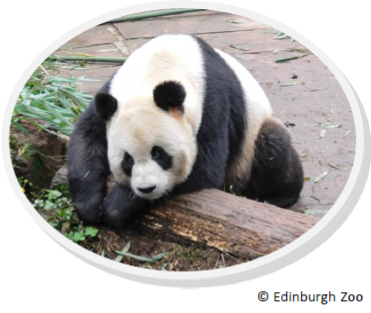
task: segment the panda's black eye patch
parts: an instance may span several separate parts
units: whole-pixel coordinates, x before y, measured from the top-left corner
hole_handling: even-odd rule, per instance
[[[124,158],[122,162],[122,168],[126,175],[131,176],[132,168],[134,164],[134,160],[131,155],[126,152],[125,153]]]
[[[162,148],[158,146],[154,146],[151,151],[151,155],[153,160],[160,166],[164,169],[162,170],[167,170],[171,168],[172,164],[172,157]]]
[[[161,148],[156,146],[152,149],[151,154],[153,159],[157,159],[158,160],[162,158],[164,154],[164,150]]]

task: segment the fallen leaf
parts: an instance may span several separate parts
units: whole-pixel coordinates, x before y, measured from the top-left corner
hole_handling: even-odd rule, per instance
[[[285,51],[287,51],[291,52],[306,53],[311,54],[311,51],[307,49],[295,48],[290,48]]]
[[[308,90],[309,92],[313,92],[320,91],[325,89],[327,88],[321,87],[319,88],[317,88]]]
[[[333,168],[338,170],[341,171],[341,169],[337,166],[329,162],[328,161],[328,165]]]
[[[275,63],[281,63],[297,59],[302,58],[310,54],[306,54],[299,56],[295,56],[283,58],[275,60]]]
[[[229,19],[231,20],[226,20],[230,23],[237,24],[241,24],[246,22],[246,20],[240,19]]]
[[[325,172],[318,176],[314,179],[314,183],[317,183],[322,180],[328,175],[328,171]]]
[[[128,252],[130,248],[131,243],[129,241],[127,245],[126,245],[122,251],[123,254],[124,252],[124,254]],[[123,255],[120,255],[116,257],[115,260],[117,262],[121,262],[123,258]]]
[[[305,215],[312,216],[316,216],[316,211],[312,209],[307,209],[309,210],[305,210],[304,213]]]
[[[287,87],[296,85],[301,84],[302,84],[302,83],[298,81],[293,81],[295,82],[289,82],[281,84],[280,87]]]
[[[347,131],[342,137],[343,138],[345,138],[350,132],[351,131]]]
[[[333,124],[329,122],[325,122],[327,123],[322,123],[321,126],[324,127],[328,128],[329,129],[333,128],[337,128],[341,127],[341,124]]]
[[[253,59],[248,58],[238,55],[234,56],[237,58],[239,58],[247,61],[251,61]]]
[[[251,49],[249,48],[244,47],[241,45],[230,45],[230,47],[231,47],[238,50],[244,51],[248,51]]]
[[[283,39],[287,37],[289,36],[285,34],[286,33],[280,32],[272,39]]]

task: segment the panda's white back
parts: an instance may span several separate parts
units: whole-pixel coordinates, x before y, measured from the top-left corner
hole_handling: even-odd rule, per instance
[[[231,181],[236,181],[247,180],[249,177],[248,173],[250,172],[253,160],[255,146],[255,142],[261,127],[265,120],[272,115],[272,111],[270,103],[263,90],[259,84],[252,75],[248,72],[244,66],[231,56],[217,49],[214,49],[224,60],[233,71],[237,77],[241,85],[244,94],[246,111],[246,121],[247,129],[244,140],[240,157],[239,156],[238,161],[231,165],[229,173],[233,173],[232,177],[227,177]]]

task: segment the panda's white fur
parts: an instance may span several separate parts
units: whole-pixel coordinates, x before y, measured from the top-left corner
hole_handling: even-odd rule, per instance
[[[163,35],[151,40],[132,54],[124,64],[96,95],[92,103],[79,120],[72,135],[68,150],[69,184],[71,194],[76,204],[78,214],[86,223],[97,224],[103,221],[107,225],[120,227],[128,219],[146,207],[153,200],[209,188],[222,188],[224,184],[235,193],[255,200],[268,202],[281,207],[288,207],[297,201],[303,184],[303,174],[300,158],[292,146],[291,137],[281,122],[271,117],[272,111],[269,101],[258,83],[244,67],[232,57],[217,49],[212,48],[200,38],[186,35]],[[111,193],[106,195],[106,182],[109,172],[113,173],[117,183]]]

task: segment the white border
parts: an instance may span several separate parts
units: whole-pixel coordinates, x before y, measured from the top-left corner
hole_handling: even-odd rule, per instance
[[[12,93],[3,122],[4,156],[7,173],[12,186],[25,208],[47,234],[69,251],[85,261],[109,272],[127,278],[152,284],[174,286],[209,286],[224,285],[254,278],[267,274],[290,264],[307,254],[324,242],[330,235],[339,228],[354,208],[363,189],[368,175],[370,163],[370,149],[365,150],[365,142],[370,142],[369,127],[363,109],[350,85],[340,71],[323,52],[307,39],[288,27],[274,20],[248,10],[223,4],[213,4],[206,2],[194,2],[172,1],[137,5],[109,13],[89,21],[70,31],[54,42],[36,58],[24,73]],[[171,8],[172,7],[195,8],[202,8],[221,11],[245,16],[279,29],[296,39],[318,56],[334,75],[346,94],[352,110],[356,129],[356,151],[353,167],[347,183],[343,191],[330,211],[312,229],[289,245],[266,256],[248,263],[223,269],[195,272],[168,272],[143,269],[115,262],[101,257],[75,244],[53,229],[34,209],[22,192],[12,170],[8,143],[9,139],[9,120],[19,93],[34,70],[45,58],[67,41],[84,31],[96,25],[119,16],[150,10]]]

